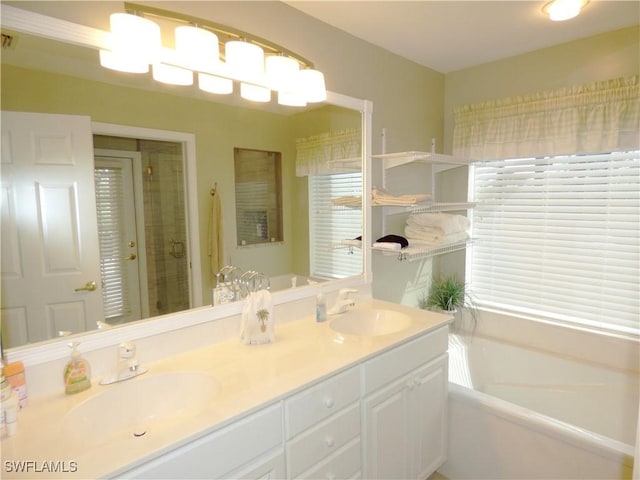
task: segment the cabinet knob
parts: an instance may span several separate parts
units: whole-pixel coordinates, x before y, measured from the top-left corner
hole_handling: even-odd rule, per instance
[[[335,444],[334,440],[332,437],[328,436],[326,437],[325,438],[325,443],[328,448],[333,447]]]
[[[323,400],[323,404],[328,408],[330,409],[331,408],[334,406],[334,402],[333,398],[329,397],[325,397]]]
[[[415,386],[415,383],[413,381],[409,381],[406,383],[406,387],[410,390],[413,390]]]

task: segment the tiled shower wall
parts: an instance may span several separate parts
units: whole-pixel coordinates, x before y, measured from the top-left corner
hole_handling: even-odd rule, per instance
[[[185,209],[184,196],[184,181],[181,145],[156,141],[150,146],[148,141],[140,141],[143,167],[143,189],[145,220],[146,251],[148,275],[149,309],[152,316],[189,309],[189,290]],[[160,143],[162,148],[154,148]]]

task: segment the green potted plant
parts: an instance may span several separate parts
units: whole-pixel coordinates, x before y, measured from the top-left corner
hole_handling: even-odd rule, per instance
[[[458,317],[457,313],[460,312],[461,318],[465,312],[468,312],[475,328],[476,320],[476,310],[472,299],[465,288],[465,284],[457,279],[454,274],[449,276],[442,276],[433,280],[428,295],[419,300],[419,308],[444,312]]]

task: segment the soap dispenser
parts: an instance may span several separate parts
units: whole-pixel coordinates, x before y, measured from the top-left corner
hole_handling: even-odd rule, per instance
[[[79,346],[79,342],[73,342],[68,345],[72,349],[70,361],[66,365],[63,374],[65,389],[65,394],[73,394],[81,392],[91,387],[91,371],[89,363],[83,358],[81,356],[77,348]]]

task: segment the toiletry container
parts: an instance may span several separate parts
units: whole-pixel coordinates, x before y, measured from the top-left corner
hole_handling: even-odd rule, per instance
[[[4,376],[0,376],[0,437],[6,437],[6,429],[5,414],[6,402],[11,394],[11,388]]]
[[[0,432],[2,437],[11,436],[15,435],[17,431],[18,398],[17,393],[12,390],[11,386],[3,375],[0,379],[0,415],[1,427]]]
[[[71,357],[69,361],[66,365],[63,374],[65,389],[65,394],[73,394],[81,392],[91,387],[91,372],[89,363],[83,358],[81,356],[77,349],[79,342],[73,342],[68,345],[72,348]]]
[[[327,307],[325,295],[321,292],[319,292],[316,297],[316,322],[323,322],[327,320]]]
[[[10,393],[8,398],[3,403],[3,407],[5,427],[5,432],[6,436],[14,436],[17,432],[17,418],[19,407],[19,402],[17,393],[10,388]]]
[[[27,406],[28,402],[27,388],[24,365],[20,360],[6,365],[3,370],[4,376],[17,395],[19,403],[19,408],[23,408]]]

